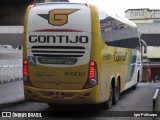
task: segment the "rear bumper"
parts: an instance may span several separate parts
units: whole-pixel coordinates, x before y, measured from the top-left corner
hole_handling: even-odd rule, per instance
[[[28,86],[24,85],[25,100],[30,101],[34,101],[47,103],[64,104],[94,104],[99,103],[99,96],[98,85],[92,88],[81,90],[62,90],[46,89],[41,89]],[[64,94],[64,97],[62,98],[54,98],[50,97],[52,96],[51,94],[55,92],[62,93]]]

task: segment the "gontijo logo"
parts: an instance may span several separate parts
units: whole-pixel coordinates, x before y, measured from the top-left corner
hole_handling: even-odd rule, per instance
[[[68,15],[75,12],[76,11],[80,10],[78,9],[56,9],[49,11],[49,14],[37,14],[40,16],[48,20],[48,23],[55,26],[61,26],[67,23],[68,23]]]

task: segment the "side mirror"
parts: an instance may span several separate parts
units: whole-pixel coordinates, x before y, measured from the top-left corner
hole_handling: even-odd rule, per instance
[[[141,45],[144,46],[144,53],[147,53],[147,45],[145,41],[141,39]]]

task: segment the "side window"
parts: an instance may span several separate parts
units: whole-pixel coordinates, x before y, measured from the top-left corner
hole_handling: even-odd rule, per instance
[[[111,43],[107,43],[113,46],[122,47],[124,47],[124,43],[122,41],[122,37],[127,33],[123,32],[124,28],[124,25],[126,25],[121,22],[113,18],[112,21],[112,41],[109,42]]]
[[[125,24],[115,19],[113,19],[112,22],[112,30],[119,30],[125,27]]]
[[[101,16],[100,23],[101,31],[111,31],[112,29],[112,18],[111,17],[107,17],[107,15],[103,15],[103,16],[102,18],[102,14],[101,12]]]
[[[105,18],[100,20],[101,33],[102,39],[107,45],[107,41],[112,41],[112,18],[111,17],[107,17]]]
[[[126,24],[115,19],[111,17],[106,17],[108,18],[102,19],[100,21],[101,31],[101,35],[103,40],[106,44],[111,46],[122,47],[135,49],[135,48],[139,47],[139,40],[138,33],[137,29]]]

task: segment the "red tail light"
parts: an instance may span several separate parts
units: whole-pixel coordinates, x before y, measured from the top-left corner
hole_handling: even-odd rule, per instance
[[[29,74],[28,67],[28,63],[27,59],[24,59],[23,62],[23,72],[24,84],[29,86],[33,86],[33,85],[29,78]]]
[[[90,79],[94,79],[95,77],[95,62],[90,62],[89,72],[88,77]]]
[[[98,84],[98,80],[96,79],[98,79],[97,74],[97,66],[95,62],[91,61],[89,67],[88,78],[84,86],[83,85],[83,89],[85,89],[93,87]]]
[[[28,61],[25,59],[24,58],[23,65],[23,76],[28,77],[29,76],[28,69]]]
[[[85,5],[90,8],[91,8],[91,5],[86,3]]]
[[[36,6],[34,5],[36,4],[33,4],[29,6],[30,9]]]

